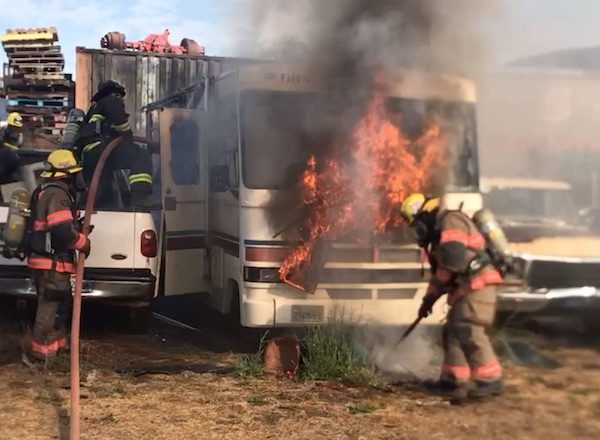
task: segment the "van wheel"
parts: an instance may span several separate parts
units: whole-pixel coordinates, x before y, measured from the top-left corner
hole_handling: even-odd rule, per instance
[[[144,334],[148,332],[148,331],[152,316],[152,305],[137,307],[128,307],[128,324],[127,328],[129,333],[136,334]]]

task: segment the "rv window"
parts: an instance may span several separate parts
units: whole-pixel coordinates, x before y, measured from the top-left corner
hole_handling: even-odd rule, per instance
[[[185,120],[175,122],[172,126],[170,131],[171,139],[171,160],[170,165],[173,182],[177,185],[196,185],[200,182],[199,169],[199,156],[198,133],[198,127],[196,121]]]
[[[387,102],[387,110],[390,120],[407,136],[411,139],[415,139],[423,134],[429,123],[436,122],[448,139],[448,153],[446,161],[453,164],[447,176],[443,177],[438,183],[455,188],[476,188],[478,179],[477,158],[477,147],[474,104],[462,102],[422,101],[412,99],[390,98]]]
[[[316,118],[319,112],[314,104],[317,98],[316,94],[287,92],[245,91],[242,97],[241,111],[242,131],[242,158],[243,180],[246,187],[254,189],[288,189],[294,185],[304,169],[311,150],[317,149],[316,135],[306,127],[315,122],[310,118]]]
[[[234,187],[237,186],[238,175],[237,162],[238,138],[237,115],[237,100],[236,96],[229,96],[214,103],[212,107],[215,111],[211,114],[210,119],[209,158],[209,162],[210,166],[227,166],[229,174],[229,185]]]

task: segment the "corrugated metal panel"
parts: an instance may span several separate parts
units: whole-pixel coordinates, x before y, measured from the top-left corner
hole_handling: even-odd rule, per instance
[[[85,110],[89,108],[91,98],[102,80],[112,79],[125,86],[127,93],[125,100],[126,109],[130,116],[130,122],[136,134],[142,136],[146,136],[146,115],[142,113],[141,108],[150,103],[167,97],[182,89],[196,84],[201,78],[206,63],[212,76],[235,66],[240,60],[212,57],[111,51],[77,48],[76,75],[76,106]],[[157,115],[153,114],[152,126],[156,126]]]

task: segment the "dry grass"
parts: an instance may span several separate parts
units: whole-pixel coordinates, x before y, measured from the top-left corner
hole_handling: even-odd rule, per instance
[[[490,440],[516,438],[527,440],[597,439],[600,429],[600,368],[583,368],[587,365],[600,365],[600,352],[587,348],[572,348],[552,342],[552,353],[564,366],[551,371],[506,365],[507,392],[504,397],[474,405],[455,407],[414,387],[393,387],[386,392],[367,387],[330,387],[318,385],[311,381],[270,380],[261,378],[188,373],[147,375],[139,377],[116,374],[115,368],[146,361],[175,362],[233,362],[237,357],[228,353],[206,353],[187,345],[172,343],[166,344],[151,338],[113,337],[86,342],[88,363],[93,366],[90,383],[82,389],[82,436],[86,439],[159,439],[163,440],[210,439],[265,439],[269,438],[304,439],[401,439],[422,440],[449,438],[460,440],[485,438]],[[68,439],[68,390],[61,387],[67,376],[60,371],[34,375],[14,361],[0,365],[0,415],[0,439]]]

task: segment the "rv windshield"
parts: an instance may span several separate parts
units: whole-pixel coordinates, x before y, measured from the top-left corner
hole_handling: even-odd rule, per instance
[[[326,96],[308,93],[261,91],[244,91],[241,96],[242,169],[245,187],[252,189],[286,189],[292,186],[304,168],[309,155],[331,140],[318,134],[319,120],[324,116]],[[474,106],[470,103],[433,101],[427,102],[410,99],[389,98],[386,102],[390,120],[396,124],[410,137],[418,136],[424,129],[433,113],[449,137],[454,166],[447,181],[451,188],[475,189],[478,181]]]

